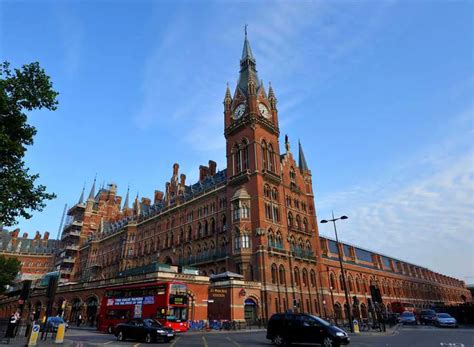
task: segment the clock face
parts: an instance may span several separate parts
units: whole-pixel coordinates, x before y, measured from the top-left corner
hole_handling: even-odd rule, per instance
[[[270,112],[269,112],[267,107],[262,103],[259,103],[259,110],[262,116],[267,117],[265,118],[269,118],[270,116]]]
[[[244,113],[246,108],[244,104],[239,104],[235,109],[233,114],[235,119],[239,119]]]

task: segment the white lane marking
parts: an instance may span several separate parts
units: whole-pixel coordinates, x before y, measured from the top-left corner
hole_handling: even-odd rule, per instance
[[[171,343],[169,347],[174,347],[177,342],[181,337],[180,336],[176,338],[175,338],[173,342]]]
[[[202,335],[202,339],[204,344],[204,347],[208,347],[207,341],[205,337]]]
[[[229,337],[227,337],[227,341],[228,340],[234,344],[235,346],[240,347],[242,346],[234,340]]]

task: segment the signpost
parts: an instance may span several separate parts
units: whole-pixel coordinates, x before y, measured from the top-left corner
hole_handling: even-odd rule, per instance
[[[64,341],[65,325],[66,324],[62,323],[58,325],[55,342],[55,344],[62,344]]]
[[[34,324],[28,341],[28,346],[36,346],[37,341],[40,329],[40,325]]]

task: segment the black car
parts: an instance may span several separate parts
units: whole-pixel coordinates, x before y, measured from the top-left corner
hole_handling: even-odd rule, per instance
[[[419,316],[419,320],[420,324],[434,324],[436,320],[436,313],[434,310],[428,309],[426,310],[421,310]]]
[[[268,323],[266,338],[271,340],[275,345],[280,346],[293,343],[319,343],[326,347],[332,347],[349,344],[350,339],[347,333],[343,330],[318,317],[308,314],[301,314],[286,313],[282,314],[273,314]]]
[[[114,328],[114,333],[119,341],[124,341],[125,339],[144,340],[146,343],[150,343],[159,340],[167,342],[171,341],[175,336],[174,330],[161,324],[153,319],[133,319],[125,323],[117,324]]]

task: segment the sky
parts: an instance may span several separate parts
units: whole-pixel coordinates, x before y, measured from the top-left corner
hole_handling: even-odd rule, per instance
[[[42,212],[36,212],[31,220],[19,220],[16,226],[32,235],[37,230],[57,235],[64,206],[76,203],[85,183],[87,195],[96,173],[98,184],[115,182],[123,197],[129,184],[132,195],[152,197],[155,189],[163,190],[172,173],[172,164],[178,162],[189,183],[197,182],[199,166],[215,159],[219,169],[225,168],[225,140],[223,134],[223,100],[227,82],[234,91],[237,79],[246,23],[259,74],[266,86],[271,82],[278,100],[282,152],[284,134],[288,134],[294,154],[300,138],[313,178],[317,219],[345,215],[350,218],[337,223],[340,240],[426,267],[474,284],[474,116],[473,1],[286,1],[12,1],[0,0],[0,59],[9,61],[15,68],[37,60],[51,78],[59,96],[59,110],[30,112],[28,120],[39,130],[25,160],[32,172],[40,173],[39,182],[58,195]],[[332,225],[320,224],[320,235],[333,236]]]

